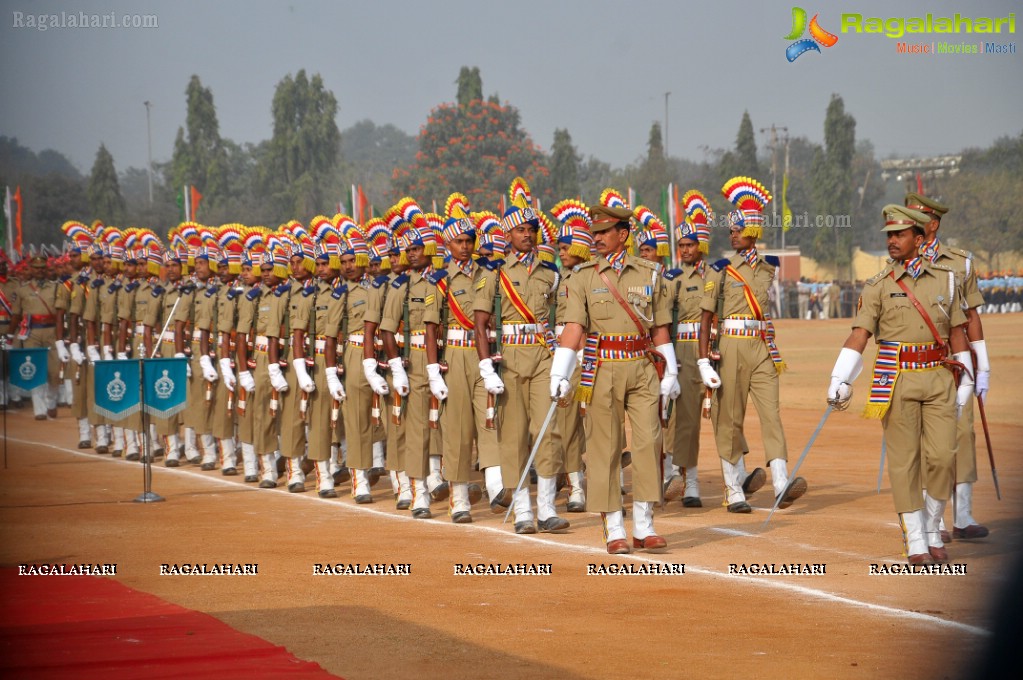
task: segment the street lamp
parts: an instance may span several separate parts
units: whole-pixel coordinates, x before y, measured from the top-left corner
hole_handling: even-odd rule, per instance
[[[151,109],[151,102],[147,100],[143,103],[146,109],[147,127],[147,154],[148,162],[147,166],[149,201],[149,205],[152,206],[153,202],[152,158],[151,143],[150,109]]]

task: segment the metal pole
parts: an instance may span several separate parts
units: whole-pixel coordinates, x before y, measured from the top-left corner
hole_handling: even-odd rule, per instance
[[[134,499],[134,502],[143,503],[161,502],[166,499],[152,491],[152,461],[153,453],[151,449],[149,433],[150,423],[145,404],[145,358],[139,358],[139,393],[141,414],[144,488],[143,493]]]
[[[143,103],[146,109],[147,127],[147,137],[148,159],[147,169],[148,179],[148,185],[149,203],[151,207],[153,204],[153,192],[152,169],[151,131],[150,120],[150,114],[151,102],[147,100]]]

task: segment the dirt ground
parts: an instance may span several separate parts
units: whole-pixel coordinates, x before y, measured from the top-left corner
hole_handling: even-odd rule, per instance
[[[29,408],[7,413],[7,466],[0,474],[0,564],[55,563],[116,563],[119,582],[186,607],[206,612],[240,630],[260,636],[343,677],[602,678],[724,677],[935,678],[960,676],[989,637],[992,608],[1023,545],[1023,476],[1016,386],[1023,382],[1023,362],[1012,340],[1023,334],[1023,314],[983,317],[994,371],[988,411],[1003,500],[996,499],[977,418],[980,479],[975,492],[975,516],[992,530],[988,540],[949,544],[951,562],[966,566],[966,575],[869,575],[871,564],[900,564],[901,540],[886,476],[879,495],[876,490],[882,426],[859,417],[869,386],[869,375],[860,376],[850,411],[832,414],[799,472],[810,482],[807,496],[762,526],[773,501],[769,486],[752,496],[753,515],[730,515],[723,510],[720,471],[706,426],[700,473],[704,508],[686,510],[678,501],[655,513],[656,529],[670,544],[660,555],[643,552],[613,558],[605,553],[598,515],[561,513],[573,523],[565,535],[518,536],[482,503],[474,509],[475,524],[452,525],[443,504],[434,504],[435,520],[421,521],[395,510],[389,484],[377,484],[374,505],[356,507],[346,486],[337,500],[321,500],[314,494],[261,489],[193,467],[153,469],[153,487],[167,502],[145,506],[131,501],[142,490],[142,466],[76,449],[77,430],[64,409],[57,421],[35,422]],[[793,467],[821,416],[831,367],[849,328],[848,320],[816,321],[778,321],[778,344],[791,369],[782,377],[783,418]],[[256,576],[160,576],[161,563],[258,563]],[[313,575],[315,564],[411,564],[410,575]],[[455,564],[551,564],[551,575],[454,575]],[[731,564],[825,564],[826,573],[815,575],[729,575]],[[589,565],[685,564],[681,575],[586,575]],[[752,462],[763,464],[758,421],[750,407],[747,427]]]

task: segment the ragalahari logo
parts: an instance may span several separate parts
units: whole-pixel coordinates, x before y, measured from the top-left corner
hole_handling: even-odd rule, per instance
[[[838,37],[821,28],[818,22],[818,14],[815,14],[809,23],[809,31],[811,38],[801,38],[807,29],[807,14],[805,10],[799,7],[792,7],[792,31],[783,39],[796,41],[786,48],[786,57],[789,62],[793,62],[801,55],[811,50],[821,52],[819,45],[829,48],[835,45],[838,41]]]

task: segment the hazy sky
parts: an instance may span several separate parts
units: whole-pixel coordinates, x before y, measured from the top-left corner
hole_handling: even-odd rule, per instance
[[[1015,1],[842,2],[795,0],[839,38],[836,46],[786,62],[792,2],[634,0],[630,3],[599,0],[522,0],[515,2],[440,0],[417,2],[292,0],[136,2],[0,0],[0,132],[35,150],[56,148],[87,173],[101,141],[112,152],[118,169],[146,166],[146,100],[151,102],[153,159],[169,160],[176,131],[185,122],[185,87],[193,73],[213,92],[222,135],[242,144],[271,137],[271,100],[278,81],[302,68],[320,75],[339,100],[339,129],[366,118],[416,134],[432,107],[454,100],[458,71],[463,64],[481,68],[484,90],[520,108],[523,127],[547,150],[556,128],[567,128],[579,152],[621,166],[644,155],[651,122],[664,120],[667,91],[670,154],[701,160],[705,149],[732,146],[743,110],[749,110],[755,128],[786,125],[791,135],[823,141],[823,116],[831,93],[840,93],[857,123],[857,139],[871,139],[878,155],[929,155],[988,145],[998,137],[1023,131],[1023,54],[993,55],[899,55],[894,38],[840,32],[842,12],[889,18],[925,14],[1005,17],[1023,6]],[[29,28],[29,15],[71,13],[156,15],[158,28]],[[1017,42],[1017,34],[952,34],[947,40],[975,44],[987,37],[1002,43]],[[942,35],[907,36],[928,44]],[[758,132],[758,146],[765,147],[768,138]]]

